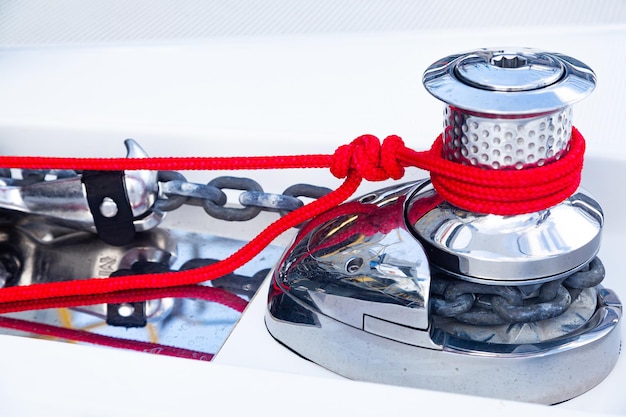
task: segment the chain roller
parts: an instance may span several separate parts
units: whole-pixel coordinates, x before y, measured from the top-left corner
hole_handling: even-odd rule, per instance
[[[218,177],[206,184],[201,184],[188,181],[182,173],[175,171],[158,171],[157,178],[159,190],[158,197],[154,203],[153,210],[159,212],[166,212],[173,211],[184,205],[202,206],[206,213],[218,219],[229,221],[245,221],[253,219],[262,211],[268,211],[277,212],[282,216],[303,206],[304,202],[297,197],[319,198],[331,192],[329,188],[305,184],[296,184],[289,187],[281,194],[268,193],[264,191],[260,184],[249,178],[226,176]],[[50,169],[22,169],[14,179],[11,169],[0,168],[0,185],[22,186],[50,180],[84,176],[87,171],[81,171]],[[237,190],[242,191],[238,197],[239,207],[228,206],[228,196],[223,190]]]

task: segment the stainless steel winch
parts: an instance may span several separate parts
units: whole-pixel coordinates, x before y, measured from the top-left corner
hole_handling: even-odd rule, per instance
[[[619,356],[621,304],[614,292],[601,286],[605,270],[597,256],[604,216],[600,205],[582,188],[555,207],[528,214],[506,216],[469,212],[447,202],[426,179],[373,192],[329,211],[305,225],[274,270],[265,323],[273,337],[302,356],[337,373],[354,379],[553,405],[582,394],[604,380]],[[585,64],[564,55],[520,48],[492,48],[446,57],[429,67],[422,78],[427,91],[445,103],[443,156],[452,161],[485,169],[520,170],[553,163],[568,152],[572,128],[572,106],[595,88],[595,75]]]

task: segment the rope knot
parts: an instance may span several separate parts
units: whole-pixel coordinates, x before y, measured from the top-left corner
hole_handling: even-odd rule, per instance
[[[363,178],[369,181],[383,181],[391,178],[396,180],[402,178],[404,174],[404,167],[398,159],[397,155],[400,149],[404,148],[404,143],[400,137],[393,135],[386,138],[381,145],[379,139],[372,135],[362,135],[353,140],[350,144],[341,146],[337,149],[333,155],[330,169],[332,174],[338,178],[343,178],[347,177],[350,171],[354,170]]]

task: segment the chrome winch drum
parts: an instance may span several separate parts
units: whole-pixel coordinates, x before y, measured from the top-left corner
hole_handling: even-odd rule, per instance
[[[604,216],[600,205],[582,188],[555,207],[528,214],[506,216],[469,212],[446,202],[426,179],[380,190],[330,210],[305,225],[274,270],[265,325],[274,338],[304,357],[347,378],[506,399],[553,404],[573,398],[596,386],[609,374],[619,356],[621,304],[614,292],[601,286],[605,270],[597,256]],[[492,48],[451,56],[436,62],[425,71],[423,82],[428,91],[445,103],[443,156],[455,162],[490,169],[520,170],[552,163],[568,153],[572,126],[572,104],[588,95],[595,86],[595,75],[585,64],[566,56],[529,49]]]

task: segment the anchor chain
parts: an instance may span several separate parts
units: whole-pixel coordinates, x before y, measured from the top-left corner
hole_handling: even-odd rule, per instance
[[[263,211],[277,212],[282,215],[301,207],[305,204],[297,197],[319,198],[331,192],[329,188],[307,184],[296,184],[289,187],[281,194],[266,193],[259,183],[249,178],[226,176],[218,177],[205,184],[194,183],[187,181],[181,173],[173,171],[159,171],[158,176],[161,192],[160,196],[155,205],[155,209],[163,211],[172,211],[185,204],[201,206],[207,214],[218,219],[228,221],[247,221],[253,219]],[[228,198],[224,190],[241,190],[238,200],[240,207],[227,207]]]
[[[481,326],[486,326],[517,323],[529,323],[556,317],[564,313],[582,289],[598,286],[605,277],[605,269],[599,258],[596,257],[578,271],[566,277],[537,285],[527,286],[502,286],[481,284],[459,280],[443,273],[437,273],[432,276],[430,306],[432,314],[443,317],[453,318],[463,323]]]

